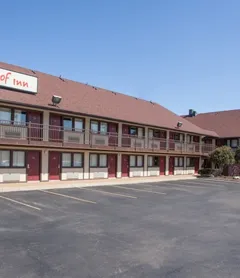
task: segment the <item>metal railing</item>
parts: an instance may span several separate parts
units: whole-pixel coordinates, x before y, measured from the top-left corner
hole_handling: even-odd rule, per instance
[[[60,126],[46,125],[30,122],[26,123],[9,121],[0,121],[0,143],[17,144],[37,144],[39,143],[52,145],[53,144],[76,147],[83,146],[89,147],[118,148],[133,150],[143,150],[155,152],[159,152],[161,151],[181,153],[208,154],[214,150],[214,146],[210,144],[198,143],[189,143],[173,140],[169,140],[162,138],[150,137],[152,138],[134,136],[126,134],[119,134],[115,132],[109,132],[105,133],[101,132],[92,132],[88,130],[67,129]]]

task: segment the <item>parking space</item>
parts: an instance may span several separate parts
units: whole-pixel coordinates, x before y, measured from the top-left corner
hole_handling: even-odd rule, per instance
[[[116,185],[81,188],[76,186],[72,188],[63,189],[40,190],[24,192],[0,193],[0,277],[105,277],[158,277],[198,278],[213,277],[240,277],[239,261],[240,251],[238,247],[240,240],[239,230],[240,226],[240,183],[209,179],[196,179],[194,180]]]

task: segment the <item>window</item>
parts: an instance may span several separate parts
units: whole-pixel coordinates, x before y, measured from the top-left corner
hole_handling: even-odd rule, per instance
[[[107,167],[107,155],[105,154],[90,154],[90,167]]]
[[[83,166],[83,154],[81,153],[62,153],[62,167],[64,168],[73,167],[77,168],[82,168]]]
[[[154,133],[152,129],[149,129],[148,132],[148,137],[151,138],[152,138]]]
[[[130,127],[130,132],[129,130],[130,135],[134,135],[132,136],[137,135],[137,128],[135,127]]]
[[[154,130],[153,135],[155,138],[160,138],[160,131],[158,130]]]
[[[100,122],[100,133],[102,134],[106,134],[107,132],[107,123],[103,122]]]
[[[232,139],[231,142],[231,146],[232,148],[236,148],[238,145],[238,139]]]
[[[98,122],[96,121],[91,121],[91,131],[94,133],[98,133]]]
[[[15,167],[24,167],[25,165],[25,152],[23,151],[13,151],[13,157],[12,166]]]
[[[71,153],[63,153],[62,156],[62,167],[71,167],[72,162]]]
[[[0,167],[10,167],[10,151],[2,150],[0,152]]]
[[[130,167],[143,167],[143,156],[141,156],[131,155],[130,158]]]
[[[137,156],[137,167],[142,167],[143,165],[143,156]]]
[[[191,143],[191,136],[189,135],[187,135],[187,143]]]
[[[184,157],[175,157],[175,167],[183,167],[183,160],[184,162],[183,158]]]
[[[5,108],[1,107],[0,110],[0,121],[3,122],[10,122],[11,120],[11,109],[7,108]]]
[[[103,154],[100,154],[99,157],[99,167],[106,167],[107,165],[107,155]]]
[[[136,157],[134,156],[130,156],[130,167],[135,167],[136,165]]]
[[[76,125],[74,127],[76,131],[82,131],[83,129],[83,120],[81,119],[75,119],[74,125]]]
[[[157,156],[148,156],[148,167],[158,167],[159,165],[159,157]]]
[[[139,138],[143,137],[144,133],[143,128],[138,128],[138,136]]]
[[[72,118],[68,118],[64,117],[63,120],[63,126],[64,130],[72,130],[72,126],[73,122],[72,124]]]
[[[27,113],[25,111],[19,110],[14,110],[14,124],[26,124]]]
[[[195,165],[195,158],[192,158],[188,157],[187,160],[187,165],[185,166],[190,167],[194,167]]]
[[[174,133],[174,137],[173,135],[174,140],[179,141],[180,141],[180,134],[178,133]]]
[[[90,167],[97,167],[98,165],[98,155],[96,154],[90,154]]]
[[[8,168],[17,167],[25,167],[25,151],[16,151],[4,150],[0,150],[0,167],[10,167]]]
[[[83,167],[83,155],[79,153],[74,153],[73,156],[73,167]]]

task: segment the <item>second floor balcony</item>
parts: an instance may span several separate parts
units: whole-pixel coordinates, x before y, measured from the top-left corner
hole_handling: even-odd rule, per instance
[[[171,153],[180,154],[184,153],[189,154],[195,154],[208,155],[214,148],[213,144],[197,143],[193,142],[189,143],[171,139],[157,138],[151,137],[151,138],[126,134],[119,134],[116,132],[109,132],[105,133],[101,132],[92,132],[88,130],[68,129],[58,126],[37,124],[29,122],[30,123],[12,122],[2,122],[0,124],[0,145],[17,145],[21,146],[28,145],[71,148],[78,149],[97,149],[116,150],[161,153]]]

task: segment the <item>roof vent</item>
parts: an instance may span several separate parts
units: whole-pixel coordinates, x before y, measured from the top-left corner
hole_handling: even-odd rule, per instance
[[[65,81],[60,74],[59,79],[62,80],[64,82]]]
[[[31,69],[32,73],[36,74],[36,73],[33,69],[32,71]]]
[[[154,105],[154,102],[150,101],[150,103]]]
[[[112,91],[113,94],[116,95],[116,92]]]

